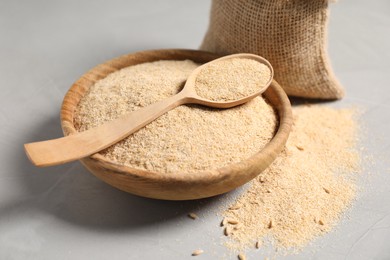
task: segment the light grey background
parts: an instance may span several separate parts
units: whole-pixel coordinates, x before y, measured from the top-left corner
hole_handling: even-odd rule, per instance
[[[139,50],[161,48],[198,48],[207,26],[210,1],[171,0],[161,1],[154,0],[76,1],[42,0],[24,1],[0,0],[0,7],[0,208],[0,259],[192,259],[189,253],[200,247],[207,252],[195,259],[237,259],[221,245],[221,231],[218,225],[219,219],[215,214],[231,195],[191,202],[170,202],[139,198],[114,189],[92,176],[77,162],[62,166],[40,169],[33,167],[28,161],[23,151],[23,143],[62,136],[58,115],[63,96],[74,81],[90,68],[113,57]],[[348,91],[345,100],[328,105],[342,107],[353,105],[363,108],[362,123],[365,135],[362,139],[364,155],[372,155],[372,163],[367,163],[360,179],[362,189],[349,218],[342,221],[337,230],[317,240],[300,254],[285,259],[390,259],[390,140],[389,136],[390,66],[390,2],[386,0],[342,0],[332,6],[329,49],[335,72]],[[269,252],[249,251],[249,259],[269,256]],[[190,211],[195,211],[202,217],[197,221],[192,221],[185,216]]]

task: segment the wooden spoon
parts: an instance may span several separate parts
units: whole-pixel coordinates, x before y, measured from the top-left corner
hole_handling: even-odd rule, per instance
[[[34,165],[41,167],[57,165],[65,163],[86,157],[98,152],[114,144],[140,129],[160,116],[178,106],[185,104],[198,104],[210,107],[219,108],[230,108],[247,102],[265,91],[272,81],[273,77],[273,69],[270,63],[265,59],[259,56],[252,54],[234,54],[217,59],[196,68],[190,75],[187,80],[183,89],[177,94],[141,109],[134,111],[119,118],[92,129],[82,132],[64,137],[45,141],[30,143],[24,145],[27,156]],[[219,61],[234,58],[242,58],[255,60],[267,66],[271,70],[270,78],[266,84],[256,92],[246,97],[231,101],[221,102],[212,101],[198,96],[195,90],[195,80],[202,69],[211,64]]]

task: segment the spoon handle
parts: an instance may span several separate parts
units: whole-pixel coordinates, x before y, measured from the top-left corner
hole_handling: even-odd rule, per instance
[[[148,106],[132,112],[112,121],[106,123],[100,126],[78,133],[61,138],[38,142],[29,143],[24,145],[27,156],[34,165],[41,167],[57,165],[62,164],[89,156],[104,149],[125,138],[140,129],[160,116],[174,108],[187,102],[187,97],[181,92],[178,94]]]

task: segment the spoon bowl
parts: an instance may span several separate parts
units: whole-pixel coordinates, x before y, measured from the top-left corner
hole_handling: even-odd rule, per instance
[[[191,98],[188,103],[192,103],[216,108],[229,108],[243,104],[249,101],[264,92],[268,88],[272,81],[274,73],[273,68],[269,61],[262,57],[257,55],[246,53],[239,53],[241,54],[236,54],[225,56],[204,64],[195,69],[187,79],[182,91],[186,96]],[[204,98],[198,95],[194,87],[197,77],[202,71],[206,67],[218,62],[235,58],[242,59],[248,59],[253,60],[262,64],[266,65],[270,72],[270,76],[268,81],[255,92],[245,97],[229,101],[215,101]]]

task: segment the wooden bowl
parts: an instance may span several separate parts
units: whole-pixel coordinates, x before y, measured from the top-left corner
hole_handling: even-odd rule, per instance
[[[82,159],[81,163],[98,178],[119,189],[137,195],[151,198],[171,200],[188,200],[209,197],[224,193],[244,184],[255,177],[270,165],[282,150],[288,138],[292,122],[291,106],[288,98],[277,82],[273,82],[263,95],[277,111],[279,119],[279,124],[276,134],[263,149],[246,160],[217,169],[201,172],[192,175],[180,173],[162,174],[121,165],[98,154]],[[64,134],[68,135],[77,132],[74,126],[74,111],[80,100],[95,82],[122,68],[133,65],[160,60],[192,60],[198,63],[206,63],[221,56],[201,51],[168,49],[170,50],[161,50],[143,51],[122,56],[106,62],[93,68],[76,81],[67,93],[64,99],[61,110],[61,123]]]

